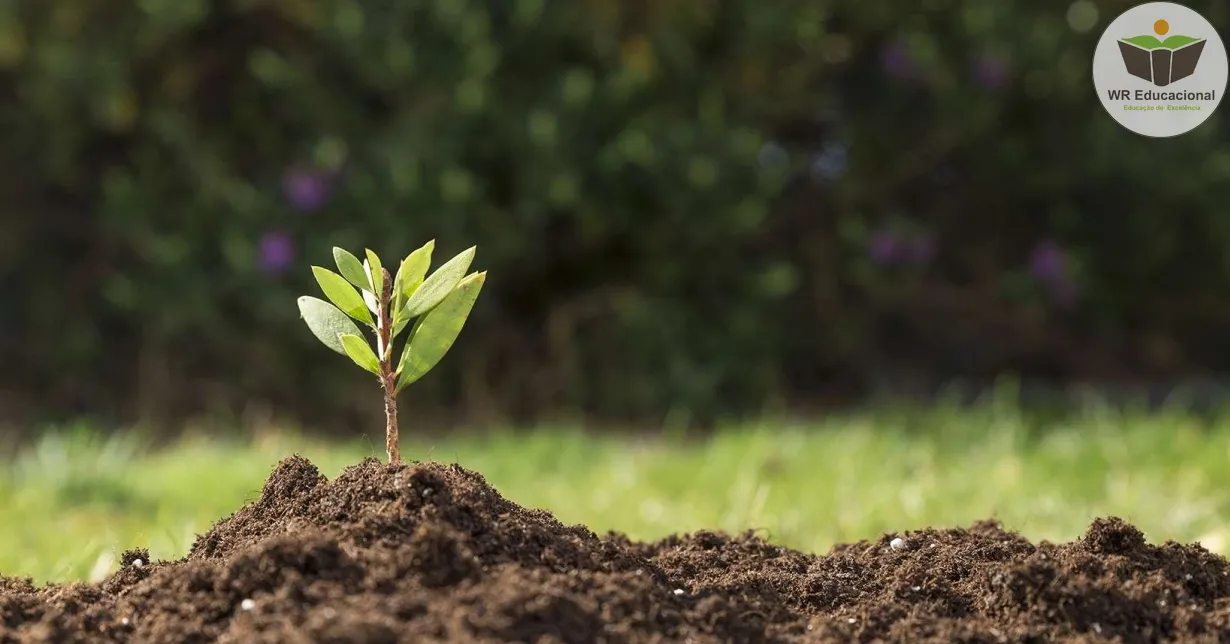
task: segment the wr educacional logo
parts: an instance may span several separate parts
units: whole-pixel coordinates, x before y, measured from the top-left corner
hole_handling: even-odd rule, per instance
[[[1153,30],[1155,35],[1149,34],[1119,39],[1118,45],[1127,73],[1161,87],[1191,76],[1195,71],[1207,40],[1185,35],[1167,35],[1170,29],[1169,23],[1162,18],[1154,23]]]
[[[1135,133],[1152,137],[1171,137],[1190,131],[1208,119],[1219,104],[1227,82],[1228,65],[1226,49],[1218,33],[1202,15],[1185,6],[1168,2],[1149,2],[1129,9],[1112,21],[1101,36],[1094,54],[1093,80],[1103,106],[1117,122]]]

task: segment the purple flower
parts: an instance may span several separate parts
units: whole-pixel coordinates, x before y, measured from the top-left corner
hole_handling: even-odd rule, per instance
[[[1006,83],[1008,71],[1007,66],[1001,59],[993,55],[987,54],[979,58],[974,65],[974,76],[979,84],[989,89],[998,89]]]
[[[1063,251],[1054,241],[1046,241],[1037,245],[1030,256],[1029,265],[1029,271],[1035,279],[1048,284],[1054,284],[1066,280],[1068,276],[1068,265]]]
[[[898,260],[900,251],[901,250],[899,241],[896,235],[887,231],[881,231],[872,235],[869,244],[869,253],[873,261],[882,264],[894,263]]]
[[[285,270],[294,259],[295,255],[294,240],[285,230],[276,229],[267,232],[260,238],[258,252],[258,265],[263,272],[274,275],[279,274]]]
[[[301,167],[297,166],[287,170],[283,177],[283,192],[286,199],[294,208],[303,212],[309,212],[319,209],[325,202],[332,190],[335,173],[331,171]]]
[[[904,44],[898,41],[886,46],[881,54],[881,67],[889,74],[900,78],[911,77],[916,73],[917,67]]]
[[[1054,304],[1060,308],[1069,309],[1075,307],[1079,298],[1079,288],[1074,279],[1065,253],[1054,241],[1046,241],[1037,245],[1030,256],[1029,265],[1029,272],[1045,288]]]

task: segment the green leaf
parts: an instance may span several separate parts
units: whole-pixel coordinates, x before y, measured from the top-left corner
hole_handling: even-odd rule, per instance
[[[405,264],[405,260],[401,260],[397,273],[394,278],[394,282],[392,290],[392,301],[391,306],[393,313],[393,321],[395,326],[401,315],[401,311],[404,307],[404,298],[401,287],[402,274]]]
[[[475,255],[476,247],[470,247],[441,266],[427,278],[423,282],[410,298],[406,306],[406,316],[412,318],[426,313],[441,303],[454,289],[460,282],[465,275]]]
[[[303,296],[298,299],[298,305],[302,316],[311,331],[326,346],[343,355],[346,353],[339,336],[343,334],[360,335],[360,331],[351,318],[332,304],[321,299],[309,296]]]
[[[378,301],[382,295],[383,291],[383,270],[381,262],[377,255],[371,249],[365,249],[367,260],[365,266],[369,275],[372,292],[376,297]]]
[[[374,319],[366,307],[363,299],[351,284],[340,275],[322,267],[312,266],[313,273],[322,290],[329,300],[342,311],[351,317],[370,325],[374,325]]]
[[[403,350],[397,371],[399,376],[395,392],[418,380],[437,364],[452,346],[462,329],[485,282],[485,271],[466,276],[437,306],[433,308],[415,324]]]
[[[351,334],[340,334],[340,341],[347,355],[359,366],[379,377],[380,373],[379,360],[366,340],[360,336]]]
[[[394,316],[394,329],[391,338],[396,338],[401,333],[412,318],[411,316],[406,313],[406,308],[403,306],[402,308],[397,310]]]
[[[370,287],[366,272],[360,260],[353,254],[339,247],[333,247],[333,254],[334,258],[341,275],[351,284],[360,289],[365,289]]]
[[[392,337],[396,337],[403,329],[412,317],[407,314],[405,303],[420,286],[429,267],[435,241],[431,240],[427,244],[412,252],[402,263],[395,279],[394,328]]]
[[[423,246],[409,254],[402,263],[395,280],[395,286],[404,297],[409,298],[422,283],[429,267],[436,240],[431,240]]]

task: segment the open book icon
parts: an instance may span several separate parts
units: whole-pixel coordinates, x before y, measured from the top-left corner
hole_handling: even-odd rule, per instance
[[[1118,44],[1127,72],[1157,86],[1165,86],[1192,75],[1195,70],[1206,43],[1206,39],[1179,35],[1175,35],[1162,40],[1152,35],[1143,35],[1130,38],[1119,39]]]

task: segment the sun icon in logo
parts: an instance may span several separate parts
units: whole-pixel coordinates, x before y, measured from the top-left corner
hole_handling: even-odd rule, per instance
[[[1160,19],[1155,22],[1154,26],[1154,30],[1157,35],[1161,36],[1166,34],[1169,30],[1169,25],[1167,21],[1163,19]]]

